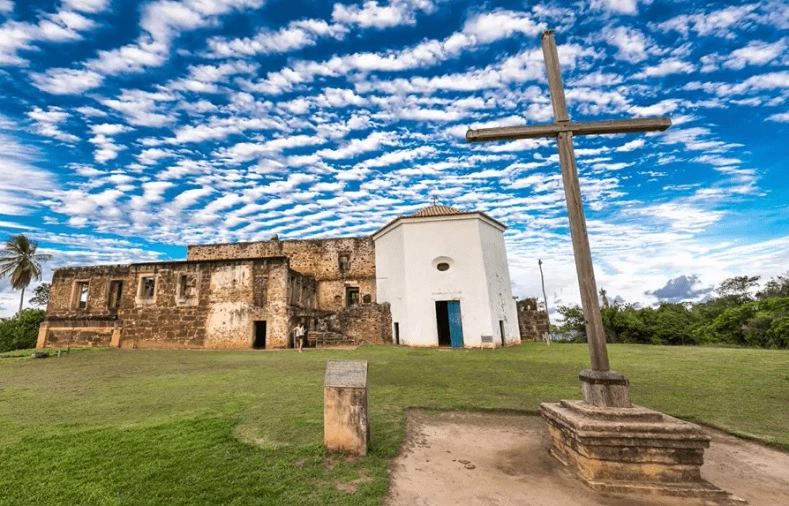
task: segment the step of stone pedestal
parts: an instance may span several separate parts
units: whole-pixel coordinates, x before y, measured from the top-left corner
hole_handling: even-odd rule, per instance
[[[591,418],[602,420],[613,420],[620,421],[627,420],[637,422],[659,422],[663,421],[663,415],[662,413],[639,406],[634,405],[628,408],[617,408],[599,407],[589,404],[582,400],[560,400],[561,406],[580,415]]]
[[[747,502],[707,482],[669,483],[649,484],[651,483],[620,481],[585,481],[588,486],[593,489],[602,492],[616,494],[649,494],[669,496],[714,499],[718,505],[727,504],[738,505]]]

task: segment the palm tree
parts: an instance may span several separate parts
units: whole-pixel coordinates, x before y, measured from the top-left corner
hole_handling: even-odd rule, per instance
[[[24,291],[31,281],[41,279],[41,264],[51,259],[51,255],[45,254],[37,254],[37,243],[29,240],[26,236],[20,234],[11,237],[0,250],[0,279],[10,275],[10,279],[12,288],[21,290],[19,313],[21,313],[24,300]]]

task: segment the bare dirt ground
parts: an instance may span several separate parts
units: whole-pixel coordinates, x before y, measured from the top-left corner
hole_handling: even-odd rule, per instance
[[[465,413],[455,412],[433,413],[414,411],[409,414],[408,435],[403,449],[393,466],[391,493],[386,503],[390,506],[464,505],[573,506],[703,506],[719,504],[709,500],[667,497],[608,495],[591,490],[549,454],[550,439],[540,417],[510,414]],[[701,473],[706,480],[755,506],[789,506],[789,454],[715,431],[709,430],[713,439]]]

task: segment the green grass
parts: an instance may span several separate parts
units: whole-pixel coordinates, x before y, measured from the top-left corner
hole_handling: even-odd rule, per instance
[[[354,351],[260,352],[150,351],[112,350],[42,360],[0,359],[0,504],[300,504],[379,504],[388,487],[388,467],[404,435],[405,408],[537,411],[540,402],[579,397],[577,374],[587,363],[585,345],[545,345],[532,343],[502,350],[437,351],[390,347],[362,347]],[[612,365],[630,378],[634,402],[683,418],[710,425],[789,449],[789,351],[613,345],[609,347]],[[367,359],[370,363],[371,453],[362,460],[324,454],[322,447],[322,380],[326,359]],[[338,484],[353,484],[355,491],[340,490]]]

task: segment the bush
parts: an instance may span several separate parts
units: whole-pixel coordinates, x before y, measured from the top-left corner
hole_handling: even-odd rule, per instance
[[[0,322],[0,352],[5,352],[20,349],[24,349],[35,348],[39,331],[39,327],[45,316],[45,311],[34,309],[26,309],[20,314],[10,319]]]

